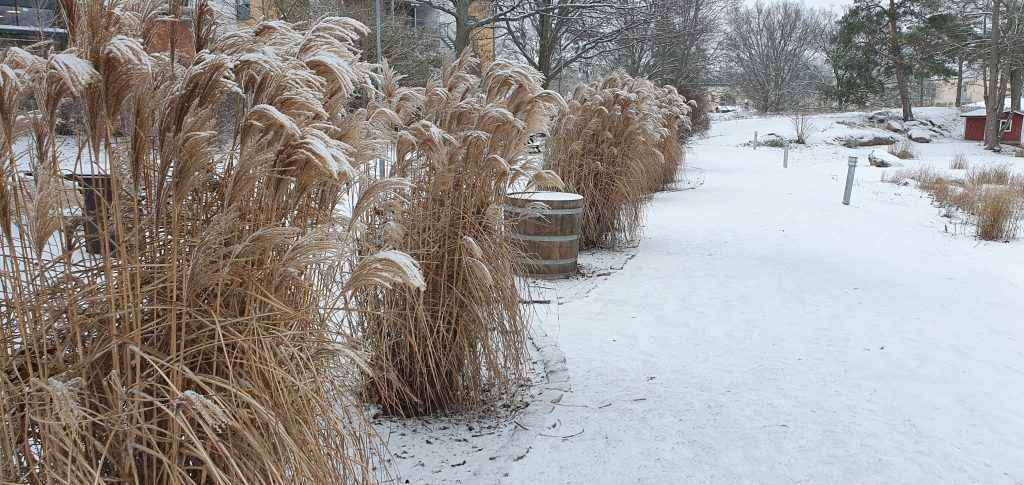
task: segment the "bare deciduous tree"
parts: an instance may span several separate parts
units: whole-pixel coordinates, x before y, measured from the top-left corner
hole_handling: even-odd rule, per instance
[[[985,148],[997,151],[1001,149],[1000,140],[1002,136],[1002,121],[1008,87],[1017,85],[1016,89],[1011,89],[1011,94],[1018,96],[1016,101],[1011,100],[1011,107],[1020,104],[1019,95],[1019,81],[1012,80],[1024,65],[1024,49],[1020,46],[1024,39],[1024,10],[1019,0],[992,0],[989,13],[991,17],[989,38],[987,40],[986,64],[987,86],[985,141]]]
[[[531,9],[531,0],[420,0],[421,4],[453,17],[454,29],[452,45],[456,54],[460,53],[471,44],[475,32],[483,28],[509,22],[521,22],[540,14],[556,14],[564,16],[566,12],[576,9],[615,8],[624,5],[614,1],[604,2],[597,0],[564,1],[552,0],[545,2],[534,1]]]
[[[644,16],[650,21],[635,23],[616,41],[623,46],[607,59],[613,68],[621,68],[631,75],[647,77],[660,84],[671,84],[682,89],[695,90],[709,78],[719,57],[723,38],[726,15],[737,4],[736,0],[653,0],[646,4]]]
[[[729,16],[729,35],[726,43],[740,90],[753,101],[756,109],[763,112],[786,112],[816,94],[817,81],[812,65],[813,58],[816,54],[815,42],[820,28],[818,14],[800,3],[788,1],[779,1],[767,4],[759,0],[754,6],[733,8]]]
[[[589,60],[613,50],[622,48],[624,44],[615,42],[621,38],[633,27],[648,20],[646,16],[635,14],[642,11],[642,6],[610,3],[592,0],[523,0],[513,17],[527,16],[524,20],[504,20],[501,25],[504,37],[523,60],[541,73],[544,77],[543,86],[547,89],[553,80],[561,76],[565,70],[579,62]]]

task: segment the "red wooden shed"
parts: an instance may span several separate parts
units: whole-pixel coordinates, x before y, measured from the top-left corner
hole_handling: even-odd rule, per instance
[[[1003,133],[1001,139],[1002,143],[1015,144],[1020,144],[1022,137],[1022,127],[1024,127],[1024,112],[1018,111],[1011,112],[1008,108],[1003,114],[1002,129]],[[983,141],[986,116],[986,109],[979,109],[961,115],[965,120],[965,127],[964,140]]]

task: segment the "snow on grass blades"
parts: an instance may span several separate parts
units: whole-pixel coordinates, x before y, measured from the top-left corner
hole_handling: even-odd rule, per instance
[[[541,89],[539,75],[529,68],[498,60],[487,67],[480,78],[471,74],[476,62],[466,56],[444,64],[439,75],[420,91],[385,86],[392,105],[411,103],[416,109],[396,110],[416,114],[404,117],[396,135],[396,157],[390,163],[391,175],[408,180],[403,203],[379,202],[375,208],[354,215],[372,236],[361,240],[363,250],[370,253],[389,246],[410,254],[423,270],[424,291],[403,287],[384,290],[370,287],[356,293],[355,305],[362,310],[359,322],[369,353],[365,383],[365,395],[386,413],[405,416],[479,409],[521,380],[526,357],[526,322],[515,281],[517,255],[502,213],[503,202],[510,189],[520,183],[561,184],[556,177],[525,156],[525,140],[530,134],[544,131],[550,115],[562,101],[556,93]]]
[[[364,361],[351,330],[350,294],[377,285],[423,287],[414,260],[396,250],[357,257],[357,229],[337,211],[377,147],[374,120],[392,117],[382,105],[372,112],[351,106],[357,89],[373,97],[374,67],[360,63],[351,42],[367,29],[347,19],[328,18],[301,34],[280,23],[264,23],[211,41],[208,50],[182,66],[140,47],[157,23],[145,2],[126,2],[107,10],[106,2],[80,1],[72,9],[71,50],[42,58],[14,48],[4,52],[0,68],[0,358],[0,482],[307,483],[372,482],[379,480],[381,443],[351,400]],[[67,230],[69,213],[81,213],[79,197],[66,195],[67,171],[105,173],[109,196],[99,195],[94,221],[102,241],[94,255],[81,250],[87,242],[79,230]],[[57,111],[66,105],[81,113],[84,127],[74,138],[80,151],[70,159],[57,149]],[[230,102],[238,109],[229,130],[217,132],[217,111]]]
[[[565,185],[565,190],[584,196],[581,247],[614,247],[629,244],[640,236],[645,208],[651,194],[673,181],[682,157],[681,141],[685,139],[690,127],[688,116],[690,108],[685,99],[669,88],[659,90],[646,80],[631,78],[624,74],[615,74],[597,83],[577,86],[569,103],[556,120],[546,145],[545,167],[557,173]]]
[[[658,148],[663,158],[659,190],[670,188],[675,182],[684,158],[684,147],[691,135],[691,128],[692,124],[690,114],[696,103],[688,104],[685,98],[677,92],[675,87],[667,85],[660,89],[656,97],[660,114],[662,118],[662,132],[658,138]]]
[[[968,167],[962,177],[955,174],[948,176],[931,167],[924,167],[917,169],[901,169],[884,175],[883,181],[900,184],[908,180],[916,181],[919,188],[931,194],[935,204],[945,210],[944,216],[974,226],[975,238],[992,241],[1008,241],[1017,238],[1024,218],[1024,178],[1013,172],[1009,166]],[[962,166],[967,167],[965,159]]]

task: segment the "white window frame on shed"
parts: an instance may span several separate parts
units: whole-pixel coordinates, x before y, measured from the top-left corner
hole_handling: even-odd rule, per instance
[[[1001,119],[1000,122],[999,129],[1001,133],[1006,133],[1011,131],[1013,125],[1012,123],[1014,115],[1012,111],[1007,119]]]

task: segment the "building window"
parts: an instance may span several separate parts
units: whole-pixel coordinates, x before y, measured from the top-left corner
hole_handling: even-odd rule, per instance
[[[0,0],[0,25],[7,26],[53,28],[56,17],[56,0]]]
[[[242,21],[251,19],[251,5],[250,0],[236,0],[236,16],[238,21]]]

